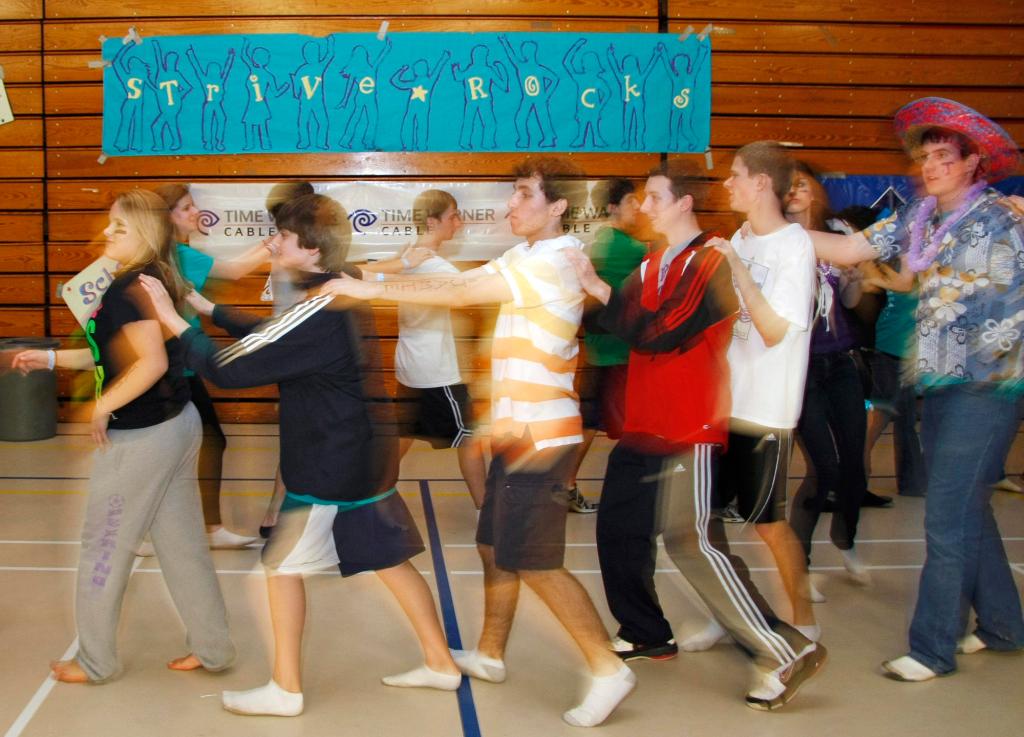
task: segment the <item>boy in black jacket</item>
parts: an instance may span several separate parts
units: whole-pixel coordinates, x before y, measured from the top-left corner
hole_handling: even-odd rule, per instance
[[[395,441],[374,430],[366,403],[357,316],[352,309],[326,309],[335,298],[327,296],[310,297],[268,321],[192,296],[193,305],[241,340],[218,353],[209,338],[179,317],[157,281],[145,282],[163,323],[181,339],[188,367],[222,387],[246,387],[278,382],[280,393],[281,475],[288,491],[277,526],[263,552],[275,640],[275,661],[272,681],[249,691],[223,692],[223,707],[239,714],[293,716],[302,713],[301,645],[305,615],[304,574],[337,564],[344,577],[372,569],[390,589],[409,616],[425,654],[426,665],[403,674],[382,679],[386,685],[456,689],[462,679],[450,655],[429,588],[409,559],[424,549],[417,529],[395,487],[387,450]],[[274,239],[280,265],[298,272],[308,291],[343,272],[352,230],[343,208],[325,195],[304,195],[284,205],[277,215],[278,234]]]

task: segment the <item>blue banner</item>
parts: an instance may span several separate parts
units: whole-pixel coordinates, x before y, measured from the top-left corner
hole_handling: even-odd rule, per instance
[[[143,155],[382,151],[597,151],[704,152],[710,141],[710,40],[666,34],[478,33],[390,33],[381,40],[374,34],[343,33],[320,38],[290,34],[153,37],[138,42],[109,39],[105,41],[103,152],[109,155]]]

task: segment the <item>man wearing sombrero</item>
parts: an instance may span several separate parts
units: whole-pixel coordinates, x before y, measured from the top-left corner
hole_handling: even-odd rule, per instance
[[[1002,465],[1016,432],[1024,387],[1024,351],[1020,335],[1024,327],[1024,227],[1018,210],[989,185],[1016,172],[1021,161],[1018,146],[1000,126],[970,108],[948,99],[929,97],[905,105],[895,116],[895,130],[919,170],[926,195],[858,234],[843,236],[814,232],[812,237],[818,257],[846,265],[873,259],[895,262],[917,274],[920,288],[914,360],[911,367],[923,396],[922,438],[928,475],[925,520],[927,554],[910,632],[910,654],[882,663],[887,676],[900,681],[924,681],[956,670],[956,653],[970,654],[986,649],[1006,651],[1024,649],[1024,622],[1021,605],[990,503],[992,485],[1001,478]],[[971,607],[977,616],[976,630],[966,634]]]

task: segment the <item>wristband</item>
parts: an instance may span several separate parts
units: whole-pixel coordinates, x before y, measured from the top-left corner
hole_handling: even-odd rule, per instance
[[[376,281],[381,282],[385,280],[385,274],[382,272],[376,272]]]
[[[56,352],[52,349],[47,349],[47,370],[53,370],[55,366],[56,362]]]

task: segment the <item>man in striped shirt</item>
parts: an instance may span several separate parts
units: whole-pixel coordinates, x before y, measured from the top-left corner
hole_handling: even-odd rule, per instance
[[[576,726],[595,726],[604,721],[635,685],[635,675],[607,647],[608,635],[586,590],[564,567],[566,500],[565,485],[582,432],[578,398],[573,388],[584,295],[574,269],[563,252],[582,249],[582,243],[562,231],[572,205],[580,205],[587,191],[578,171],[563,160],[547,157],[528,158],[515,172],[514,191],[508,203],[511,230],[525,241],[483,266],[460,274],[409,276],[369,282],[344,277],[325,286],[325,292],[365,299],[383,298],[403,303],[456,306],[500,303],[492,347],[492,460],[476,537],[484,571],[486,612],[477,650],[453,652],[464,674],[498,683],[507,677],[503,658],[518,599],[520,580],[532,588],[576,641],[594,678],[583,703],[563,714],[563,720]]]

